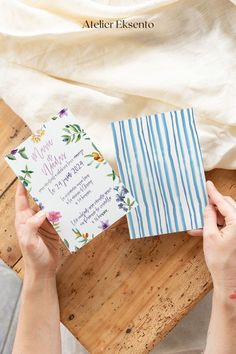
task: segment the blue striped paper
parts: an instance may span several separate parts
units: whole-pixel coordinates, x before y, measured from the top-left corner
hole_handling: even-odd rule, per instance
[[[152,115],[144,117],[113,122],[112,127],[118,166],[121,179],[138,203],[137,207],[127,215],[131,239],[195,229],[203,227],[203,210],[207,203],[207,196],[205,186],[205,179],[201,153],[194,117],[193,110],[188,108],[182,110]]]

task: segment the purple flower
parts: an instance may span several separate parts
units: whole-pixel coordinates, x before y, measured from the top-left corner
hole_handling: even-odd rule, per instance
[[[125,195],[126,193],[127,195],[128,191],[125,186],[122,186],[121,194]]]
[[[101,221],[101,225],[97,227],[99,228],[103,230],[104,230],[109,227],[109,222],[107,219],[105,222]]]
[[[15,155],[16,154],[18,150],[16,149],[12,150],[10,153],[13,155]]]
[[[44,207],[43,205],[37,198],[33,197],[33,199],[38,205],[41,210],[45,208]]]
[[[116,197],[116,201],[119,202],[123,202],[124,200],[124,196],[120,195],[122,194],[117,194]]]
[[[61,119],[63,116],[67,116],[68,114],[68,108],[63,108],[58,114]]]
[[[128,208],[124,205],[126,204],[120,203],[118,205],[119,209],[121,209],[126,212],[128,211]]]

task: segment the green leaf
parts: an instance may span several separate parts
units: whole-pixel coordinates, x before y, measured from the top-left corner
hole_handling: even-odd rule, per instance
[[[69,247],[69,243],[65,238],[64,240],[64,244],[65,244],[68,249]]]
[[[76,235],[78,237],[82,236],[82,235],[78,229],[76,228],[77,229],[72,229],[72,230]]]
[[[28,182],[25,180],[24,179],[23,184],[26,188],[28,186]]]
[[[14,155],[10,154],[6,155],[7,158],[11,160],[16,160],[16,157]]]
[[[22,170],[20,171],[26,174],[32,174],[34,172],[30,170]]]
[[[80,133],[79,135],[78,133],[76,141],[74,142],[76,142],[80,141],[81,137]]]
[[[81,127],[77,124],[74,124],[74,127],[75,125],[80,133],[83,132],[83,128],[81,131]]]
[[[73,131],[77,133],[80,132],[80,127],[78,125],[74,124],[75,125],[70,125],[70,126]]]
[[[66,142],[66,144],[69,144],[71,140],[71,137],[67,135],[63,135],[62,137],[64,142]]]
[[[93,148],[98,152],[100,153],[100,152],[94,143],[92,143]]]
[[[27,169],[29,168],[26,166],[25,170],[21,170],[21,172],[25,174],[27,177],[31,178],[31,173],[32,175],[33,171]]]
[[[127,204],[130,205],[130,198],[127,198]]]
[[[71,134],[70,130],[66,128],[63,128],[64,131],[70,134]]]
[[[78,251],[79,249],[79,247],[75,246],[75,251]]]
[[[23,148],[18,151],[21,157],[25,159],[28,159],[28,157],[25,152],[25,148]]]
[[[71,142],[73,142],[75,140],[76,136],[76,134],[73,134],[72,137]]]

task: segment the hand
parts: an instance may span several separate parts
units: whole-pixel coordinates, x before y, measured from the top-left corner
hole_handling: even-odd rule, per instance
[[[18,239],[24,260],[25,272],[32,272],[40,277],[46,277],[55,276],[59,258],[59,239],[58,235],[46,218],[46,213],[42,210],[36,212],[30,208],[26,190],[18,180],[15,198],[15,208],[16,212],[15,219],[15,226]]]
[[[215,290],[219,290],[223,294],[227,293],[229,296],[235,293],[236,295],[236,202],[230,197],[224,196],[217,190],[212,182],[208,180],[207,185],[207,190],[209,197],[209,205],[205,208],[204,217],[204,226],[203,230],[193,230],[188,233],[192,235],[201,235],[203,232],[203,239],[205,259],[213,280]]]

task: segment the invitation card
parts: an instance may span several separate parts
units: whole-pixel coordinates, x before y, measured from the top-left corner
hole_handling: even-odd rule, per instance
[[[6,155],[5,159],[38,205],[48,213],[48,219],[71,252],[75,251],[84,245],[127,213],[136,207],[136,202],[125,186],[105,159],[102,154],[67,108],[62,110],[19,146]]]
[[[207,203],[207,194],[205,188],[205,178],[200,147],[192,108],[152,115],[144,117],[113,122],[112,127],[115,145],[118,166],[122,182],[127,186],[139,205],[129,213],[128,218],[129,229],[131,238],[136,238],[196,229],[203,227],[203,211]]]

